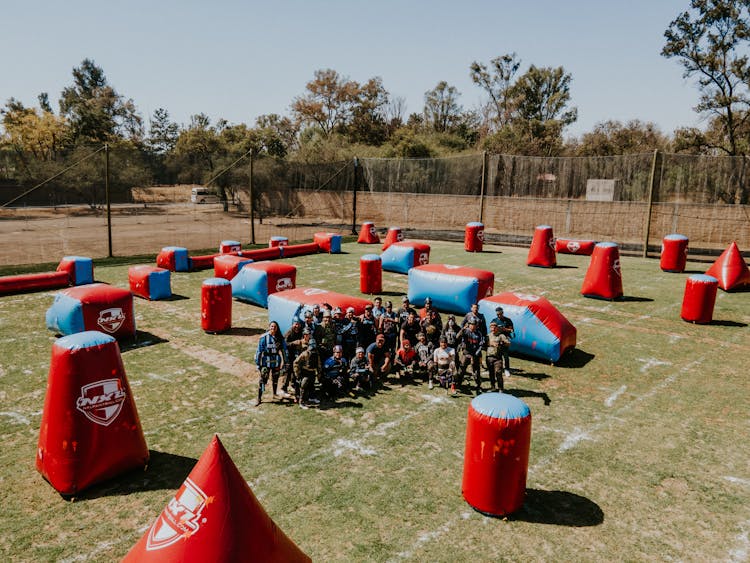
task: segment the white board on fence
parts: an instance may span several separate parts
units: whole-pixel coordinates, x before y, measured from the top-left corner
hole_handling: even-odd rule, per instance
[[[616,189],[620,180],[612,179],[588,179],[586,186],[586,201],[614,201]]]

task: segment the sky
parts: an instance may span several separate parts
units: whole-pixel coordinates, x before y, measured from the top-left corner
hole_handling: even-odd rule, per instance
[[[204,113],[212,119],[253,125],[258,115],[274,113],[288,116],[293,98],[303,95],[316,70],[329,68],[360,83],[378,75],[391,96],[404,98],[407,114],[422,112],[424,93],[443,81],[457,88],[463,109],[477,109],[487,98],[470,79],[469,70],[472,61],[488,63],[492,58],[515,51],[522,62],[522,73],[532,64],[541,67],[562,67],[572,75],[571,105],[578,108],[578,121],[565,130],[566,137],[579,136],[605,120],[648,120],[670,135],[676,127],[706,125],[693,110],[699,99],[694,80],[684,78],[678,60],[662,58],[663,34],[672,20],[689,7],[689,0],[533,0],[457,1],[265,0],[133,0],[122,2],[38,0],[31,2],[12,0],[4,5],[0,22],[0,105],[12,96],[29,106],[38,106],[37,94],[47,92],[55,111],[62,89],[72,84],[72,69],[87,57],[94,60],[120,95],[132,99],[147,122],[157,108],[165,108],[174,122],[187,125],[192,114]]]

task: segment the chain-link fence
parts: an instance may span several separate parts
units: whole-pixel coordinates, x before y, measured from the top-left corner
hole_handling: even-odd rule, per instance
[[[216,247],[221,240],[264,243],[270,235],[284,235],[293,240],[309,240],[315,231],[352,232],[363,221],[374,221],[377,227],[402,226],[410,236],[460,239],[467,221],[483,221],[489,241],[527,244],[537,224],[550,224],[559,237],[615,241],[632,250],[640,250],[648,239],[650,250],[657,250],[663,235],[676,232],[689,236],[691,252],[718,251],[735,239],[743,250],[750,250],[750,217],[745,157],[694,156],[656,153],[603,157],[551,158],[482,154],[430,159],[388,159],[368,158],[326,163],[307,163],[247,155],[210,155],[182,170],[169,170],[164,160],[131,148],[104,149],[96,146],[40,160],[31,154],[0,152],[0,264],[51,262],[68,253],[98,256],[155,253],[163,246],[176,245],[197,249]],[[224,203],[199,205],[190,202],[191,187],[208,183],[222,197]],[[178,178],[182,185],[157,185],[164,178]],[[107,220],[107,195],[111,206]]]

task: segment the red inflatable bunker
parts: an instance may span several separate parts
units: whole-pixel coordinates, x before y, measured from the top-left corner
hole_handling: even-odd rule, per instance
[[[134,399],[126,377],[118,346],[114,338],[97,331],[86,331],[61,338],[53,344],[50,367],[37,451],[36,468],[57,491],[64,495],[72,495],[92,485],[133,469],[145,466],[150,457],[137,412]]]
[[[718,280],[718,287],[725,291],[730,291],[740,289],[750,284],[750,271],[741,254],[736,242],[732,242],[729,246],[706,272],[706,275],[712,276]]]
[[[547,225],[542,225],[536,227],[527,258],[527,265],[538,267],[556,267],[556,259],[555,246],[552,227]]]
[[[391,245],[398,242],[402,242],[404,239],[401,227],[390,227],[387,233],[386,238],[382,247],[382,250],[385,250]]]
[[[618,245],[611,242],[604,242],[596,244],[586,275],[582,284],[581,294],[587,297],[606,299],[611,300],[621,298],[623,294],[622,280]]]
[[[215,436],[189,475],[150,528],[124,558],[122,562],[159,562],[170,561],[186,563],[253,561],[276,563],[291,563],[311,561],[284,533],[269,516],[257,499],[218,438]]]
[[[314,234],[313,241],[318,245],[321,252],[334,253],[340,253],[341,251],[342,236],[340,234],[319,232]]]
[[[170,271],[166,269],[147,265],[131,266],[128,270],[128,275],[130,291],[135,295],[150,300],[156,300],[171,298],[171,288]]]
[[[132,292],[99,282],[89,285],[66,289],[56,294],[53,304],[46,312],[46,320],[47,328],[59,334],[68,335],[90,330],[97,330],[110,334],[116,338],[128,338],[136,335],[136,327]]]
[[[249,258],[255,261],[279,259],[281,256],[281,249],[278,245],[273,247],[241,251],[240,255],[244,257]]]
[[[557,238],[555,242],[555,251],[558,253],[584,255],[590,256],[593,252],[595,245],[595,241],[589,240],[565,239]]]
[[[364,294],[378,294],[382,292],[382,264],[381,257],[375,254],[365,254],[360,259],[360,292]]]
[[[314,242],[310,243],[306,243],[293,245],[288,245],[281,247],[281,257],[286,258],[304,255],[315,254],[319,252],[320,248],[318,244]]]
[[[241,242],[234,240],[224,240],[220,242],[219,249],[219,253],[224,254],[237,253],[241,251]]]
[[[686,281],[686,284],[681,312],[681,318],[686,321],[690,322],[706,324],[711,322],[716,298],[718,284],[718,280],[714,277],[703,274],[691,275]]]
[[[357,242],[361,244],[378,244],[380,240],[373,222],[363,222],[359,233]]]
[[[93,283],[93,262],[91,258],[72,256],[67,256],[62,259],[55,272],[47,272],[6,276],[0,277],[0,295],[48,289],[54,289],[66,287],[70,285],[76,286]]]
[[[203,281],[201,292],[201,328],[208,333],[219,333],[230,329],[232,317],[232,288],[229,280],[222,278],[210,278]]]
[[[245,265],[231,281],[231,290],[232,296],[242,301],[248,302],[267,308],[269,295],[281,291],[292,289],[296,287],[296,274],[297,270],[295,266],[287,263],[263,261]]]
[[[366,305],[371,304],[370,300],[329,291],[324,289],[297,287],[297,288],[268,295],[267,303],[269,315],[269,319],[277,322],[282,332],[286,332],[291,326],[294,319],[304,309],[311,309],[316,304],[328,303],[334,308],[338,307],[345,311],[348,307],[354,307],[356,316],[363,314]]]
[[[235,277],[244,265],[254,262],[251,258],[229,254],[214,257],[214,269],[215,277],[231,280]]]

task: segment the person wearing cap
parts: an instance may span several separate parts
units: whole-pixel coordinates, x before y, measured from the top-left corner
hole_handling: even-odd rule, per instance
[[[467,373],[467,368],[471,366],[476,385],[475,389],[477,396],[481,390],[481,364],[482,352],[485,342],[485,338],[478,328],[477,317],[467,315],[467,324],[459,332],[457,338],[459,353],[458,374],[456,384],[458,386],[462,385],[463,379]]]
[[[296,318],[292,323],[292,327],[283,335],[287,345],[288,357],[288,362],[286,362],[286,379],[285,384],[281,387],[284,393],[288,394],[288,384],[291,380],[295,390],[295,394],[298,394],[298,390],[299,380],[294,376],[293,365],[295,360],[303,350],[307,348],[308,343],[312,336],[311,331],[306,327],[303,328],[303,322]],[[281,397],[286,398],[283,394],[280,394]]]
[[[341,344],[341,334],[346,323],[342,309],[339,307],[335,307],[332,311],[332,317],[331,321],[337,335],[336,340],[336,344]]]
[[[362,347],[366,349],[370,344],[374,342],[377,332],[377,321],[373,313],[374,307],[369,304],[365,306],[365,310],[363,314],[359,319],[359,337],[358,346]]]
[[[428,341],[425,334],[422,332],[417,333],[417,343],[414,347],[418,357],[417,365],[415,367],[415,372],[429,380],[428,373],[432,366],[432,358],[434,347]]]
[[[378,296],[374,298],[373,303],[373,315],[376,320],[385,312],[385,308],[383,304],[382,298]]]
[[[455,361],[456,357],[454,348],[449,346],[446,336],[441,336],[439,340],[439,346],[433,351],[433,361],[429,376],[429,380],[428,385],[429,389],[433,389],[433,380],[437,381],[439,385],[449,391],[451,395],[455,396],[456,392],[455,387],[456,365]]]
[[[341,345],[336,345],[333,349],[333,355],[324,362],[321,380],[321,385],[323,394],[326,399],[334,401],[340,393],[348,388],[348,363],[346,359],[343,355],[343,349]]]
[[[316,342],[321,340],[320,326],[314,319],[313,311],[309,309],[304,311],[303,318],[303,327],[307,328],[311,331],[312,337]]]
[[[431,310],[434,310],[431,297],[427,296],[424,301],[424,306],[418,312],[418,316],[420,320],[426,318]]]
[[[408,314],[407,319],[400,327],[399,337],[401,342],[406,339],[413,343],[417,343],[417,335],[421,330],[420,324],[415,312],[413,311]]]
[[[488,328],[485,316],[479,312],[479,307],[477,303],[473,303],[470,308],[470,310],[464,318],[462,322],[462,328],[468,324],[468,319],[472,317],[477,318],[477,328],[483,336],[486,336],[488,332],[487,331]]]
[[[349,374],[351,381],[354,385],[354,391],[357,392],[362,391],[364,387],[369,386],[370,382],[370,372],[367,359],[365,353],[365,349],[362,347],[357,347],[355,351],[355,356],[350,363]]]
[[[500,331],[500,327],[494,318],[490,323],[490,332],[487,338],[487,349],[485,361],[488,371],[488,375],[492,391],[498,390],[498,383],[501,393],[504,389],[503,380],[501,373],[503,360],[502,359],[502,348],[505,337]]]
[[[317,324],[321,324],[322,320],[322,312],[320,304],[314,304],[313,307],[312,311],[313,321]]]
[[[400,379],[407,375],[412,375],[414,370],[415,365],[418,359],[417,353],[411,345],[411,342],[407,339],[402,340],[400,348],[397,350],[393,366],[393,371],[399,373],[399,377]]]
[[[287,349],[285,340],[276,321],[271,321],[267,331],[260,336],[254,359],[260,374],[260,378],[257,398],[254,406],[259,406],[270,376],[271,377],[274,398],[278,397],[279,381],[282,377],[282,387],[286,376],[284,372],[284,366],[287,359]]]
[[[455,319],[455,315],[449,314],[446,322],[441,333],[441,337],[445,337],[449,348],[455,349],[457,345],[457,336],[460,328]]]
[[[307,340],[306,347],[297,357],[294,361],[293,370],[297,383],[296,387],[297,391],[297,402],[301,408],[306,408],[311,405],[319,404],[319,400],[314,397],[315,381],[320,378],[321,372],[321,360],[318,348],[315,341],[310,338],[310,332],[306,329],[305,339]]]
[[[384,381],[392,367],[392,361],[391,352],[385,346],[385,336],[382,334],[378,334],[374,343],[367,348],[366,353],[371,374],[372,374],[372,385],[375,386]]]
[[[421,319],[420,324],[421,330],[426,336],[428,341],[433,349],[437,347],[439,342],[439,338],[442,332],[443,326],[442,318],[437,310],[433,308],[429,308],[426,313],[424,318]]]
[[[411,307],[409,299],[407,296],[402,296],[402,306],[398,309],[397,313],[399,321],[399,325],[403,324],[407,320],[409,313],[413,312],[416,316],[418,312],[412,307]]]
[[[501,349],[504,366],[504,370],[503,374],[506,378],[510,377],[509,350],[514,333],[514,325],[512,320],[504,315],[504,310],[500,305],[495,308],[496,317],[492,320],[498,325],[500,332],[503,336],[501,340]]]
[[[390,351],[392,355],[395,354],[396,346],[400,325],[398,322],[398,317],[395,311],[393,311],[393,306],[391,301],[386,301],[384,306],[385,312],[378,318],[378,333],[384,334],[385,340],[385,347]]]
[[[343,348],[343,356],[347,361],[354,356],[355,350],[359,343],[360,335],[360,322],[359,318],[355,316],[355,309],[352,307],[348,307],[340,333],[340,343]]]
[[[337,342],[337,332],[332,321],[332,316],[330,310],[324,310],[322,316],[322,322],[319,326],[320,336],[316,341],[319,349],[319,354],[321,358],[326,358],[326,359],[332,355],[333,348]]]

